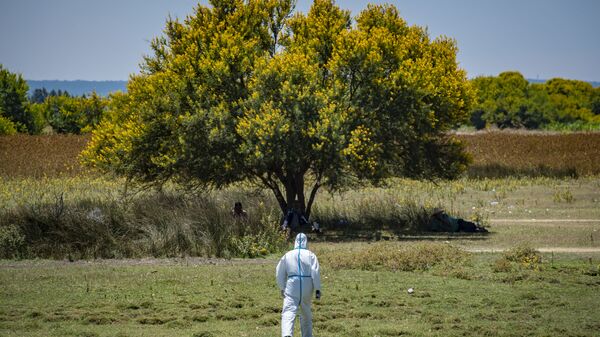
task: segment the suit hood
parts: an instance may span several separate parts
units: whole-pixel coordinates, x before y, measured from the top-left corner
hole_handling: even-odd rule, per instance
[[[308,245],[308,240],[307,236],[303,233],[301,233],[296,236],[294,248],[297,249],[307,249]]]

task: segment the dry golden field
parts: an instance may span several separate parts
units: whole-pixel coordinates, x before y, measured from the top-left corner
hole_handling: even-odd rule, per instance
[[[68,176],[73,176],[82,172],[82,168],[78,161],[78,156],[89,140],[89,135],[60,135],[38,136],[24,135],[20,134],[12,136],[4,136],[0,137],[0,177],[13,178],[36,177],[34,178]]]
[[[473,162],[467,174],[473,177],[482,176],[486,177],[519,176],[580,176],[600,174],[600,133],[561,133],[539,132],[504,131],[459,134],[457,136],[466,143],[468,152],[473,155]]]
[[[600,133],[562,133],[505,131],[491,131],[487,132],[465,133],[455,134],[460,139],[465,141],[467,150],[473,157],[473,162],[467,174],[472,177],[537,176],[580,176],[600,174]],[[72,176],[80,174],[83,170],[78,161],[78,155],[89,139],[89,135],[62,135],[40,136],[18,135],[0,137],[0,176],[5,178],[20,177],[43,177]]]

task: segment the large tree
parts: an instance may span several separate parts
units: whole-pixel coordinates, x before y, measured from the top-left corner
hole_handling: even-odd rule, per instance
[[[128,93],[114,97],[108,111],[83,155],[87,163],[103,170],[114,172],[143,183],[163,183],[171,179],[190,186],[219,187],[241,180],[253,181],[273,191],[284,213],[296,199],[308,216],[318,190],[323,187],[335,189],[355,180],[379,181],[392,176],[423,177],[454,177],[464,169],[468,160],[460,143],[446,135],[448,130],[464,121],[469,111],[472,93],[464,71],[457,67],[455,41],[444,37],[431,40],[425,29],[415,26],[409,27],[393,6],[369,6],[353,21],[348,11],[342,10],[329,0],[316,0],[307,15],[295,13],[292,0],[213,0],[210,7],[200,6],[182,22],[169,18],[164,34],[151,42],[153,54],[145,57],[141,73],[130,78]]]

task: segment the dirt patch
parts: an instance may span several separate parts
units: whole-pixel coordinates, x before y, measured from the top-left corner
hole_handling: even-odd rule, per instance
[[[505,224],[532,223],[536,224],[541,223],[600,223],[600,219],[489,219],[490,223],[495,224]]]
[[[209,265],[248,265],[273,264],[275,260],[269,259],[225,259],[213,258],[188,257],[184,258],[152,258],[130,259],[104,259],[71,261],[65,260],[34,260],[12,261],[8,260],[0,261],[0,268],[32,268],[34,267],[49,268],[65,266],[122,266],[186,266]]]
[[[540,247],[535,249],[543,253],[579,253],[583,254],[588,253],[600,253],[600,247]],[[510,249],[498,248],[465,248],[466,251],[474,253],[501,253]]]

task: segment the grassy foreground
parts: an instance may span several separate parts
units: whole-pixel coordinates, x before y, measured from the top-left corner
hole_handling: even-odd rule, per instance
[[[80,262],[40,261],[0,262],[0,336],[9,336],[270,336],[278,336],[281,304],[274,278],[275,257],[257,260],[220,260],[208,265],[205,260],[191,259],[142,261]],[[332,251],[330,245],[315,244],[315,250],[321,253],[323,288],[324,295],[320,302],[313,302],[315,336],[596,336],[600,328],[600,312],[596,309],[600,298],[600,277],[598,273],[598,260],[590,261],[565,255],[545,256],[542,263],[531,269],[515,263],[510,269],[497,271],[499,256],[492,254],[475,254],[460,264],[435,266],[423,271],[402,272],[385,269],[374,271],[338,268],[333,261],[346,253],[342,250]],[[414,287],[415,293],[411,295],[406,292],[408,287]]]

